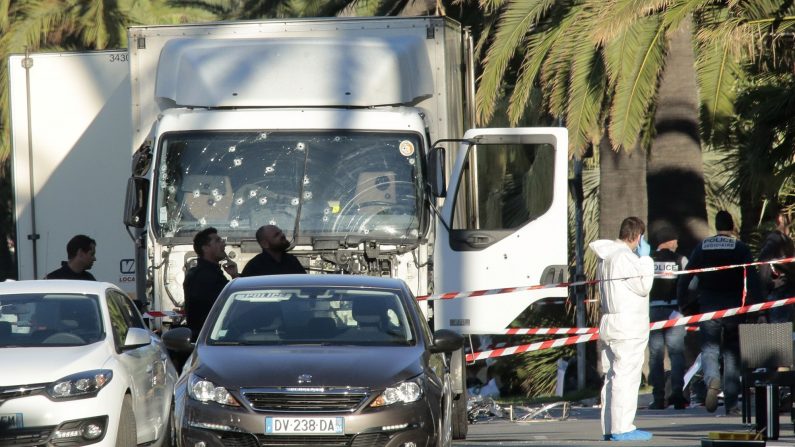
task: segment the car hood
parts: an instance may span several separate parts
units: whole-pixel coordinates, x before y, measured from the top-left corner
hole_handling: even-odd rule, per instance
[[[3,366],[0,370],[0,386],[45,383],[52,382],[70,374],[102,368],[111,354],[106,344],[100,341],[95,343],[83,346],[33,347],[22,347],[0,348],[0,357]]]
[[[199,347],[195,374],[228,388],[253,387],[298,386],[298,376],[307,374],[312,376],[311,381],[303,386],[341,386],[383,388],[417,375],[423,371],[422,358],[424,350],[420,347],[354,346],[266,346],[204,346]]]

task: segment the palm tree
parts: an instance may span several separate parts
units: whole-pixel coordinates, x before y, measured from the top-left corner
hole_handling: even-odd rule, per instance
[[[505,2],[501,0],[481,0],[481,6],[499,9],[499,21],[492,33],[478,92],[479,119],[484,123],[493,116],[495,100],[503,93],[505,75],[509,67],[518,66],[515,86],[509,87],[510,104],[507,115],[514,123],[529,109],[542,107],[563,120],[570,131],[570,154],[577,157],[589,145],[599,145],[603,163],[609,154],[604,142],[622,158],[639,149],[650,149],[649,180],[652,192],[685,183],[689,185],[685,194],[665,197],[670,206],[662,209],[657,195],[648,203],[652,227],[660,219],[678,226],[694,240],[704,228],[703,174],[700,165],[700,139],[710,141],[724,130],[733,112],[733,88],[741,77],[739,62],[747,60],[760,35],[776,35],[794,24],[793,5],[782,0],[766,0],[751,2],[718,2],[702,0],[663,1],[595,0]],[[628,214],[645,215],[644,205],[627,203],[625,195],[606,179],[615,177],[609,166],[602,166],[601,204],[602,234],[614,234],[619,220]],[[660,101],[670,94],[693,95],[694,83],[690,82],[697,74],[700,120],[695,120],[693,101],[684,96]],[[630,192],[646,191],[642,169],[624,179]],[[540,103],[528,102],[533,85],[545,91]],[[695,55],[695,64],[689,64],[681,54],[688,51]],[[660,143],[650,144],[655,132],[661,137]],[[700,128],[702,138],[693,134],[693,128]]]
[[[169,23],[212,20],[215,16],[192,7],[176,8],[169,6],[166,0],[35,0],[14,2],[0,0],[0,97],[0,162],[7,159],[10,149],[8,143],[8,84],[6,63],[9,55],[26,51],[51,50],[94,50],[110,48],[122,48],[126,46],[126,30],[128,25],[147,23]]]

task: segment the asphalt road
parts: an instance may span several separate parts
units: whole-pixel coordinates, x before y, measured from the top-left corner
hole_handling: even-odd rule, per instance
[[[634,423],[638,428],[652,432],[654,437],[651,441],[610,443],[601,440],[601,435],[599,419],[600,409],[595,407],[573,407],[567,420],[539,420],[527,422],[519,422],[501,418],[476,423],[469,426],[469,433],[466,440],[453,442],[456,447],[499,446],[561,446],[565,445],[580,446],[597,446],[604,447],[611,444],[653,446],[700,446],[702,438],[707,438],[710,432],[745,432],[753,428],[742,425],[740,416],[733,417],[722,415],[723,406],[714,414],[709,413],[702,407],[690,408],[683,410],[651,410],[639,409]],[[779,440],[768,440],[766,446],[795,445],[795,437],[792,424],[787,414],[781,414],[780,419],[781,427]]]

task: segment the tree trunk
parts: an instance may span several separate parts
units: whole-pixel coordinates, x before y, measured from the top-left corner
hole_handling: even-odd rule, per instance
[[[617,152],[613,150],[606,132],[599,146],[600,168],[599,203],[600,208],[599,217],[599,239],[618,239],[620,224],[626,217],[633,216],[639,217],[646,222],[647,209],[646,186],[646,152],[638,146],[630,152],[624,150]]]
[[[652,142],[647,164],[648,208],[650,243],[660,243],[654,237],[655,230],[666,226],[673,227],[679,234],[679,251],[688,257],[697,243],[710,233],[707,223],[703,166],[699,132],[698,93],[696,81],[695,62],[692,46],[692,22],[685,19],[681,28],[672,36],[658,95],[655,123],[656,134]]]

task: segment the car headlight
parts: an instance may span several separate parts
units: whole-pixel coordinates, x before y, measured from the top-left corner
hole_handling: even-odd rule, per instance
[[[400,403],[410,403],[419,400],[422,395],[422,388],[420,378],[415,378],[385,389],[370,405],[370,407],[380,407]]]
[[[223,386],[217,386],[212,382],[191,374],[189,378],[188,389],[189,396],[195,400],[202,402],[213,402],[224,405],[235,406],[240,406],[237,400]]]
[[[64,377],[48,385],[47,390],[48,395],[53,399],[65,400],[66,399],[75,399],[93,397],[105,386],[109,383],[113,376],[113,371],[102,369],[81,372]]]

